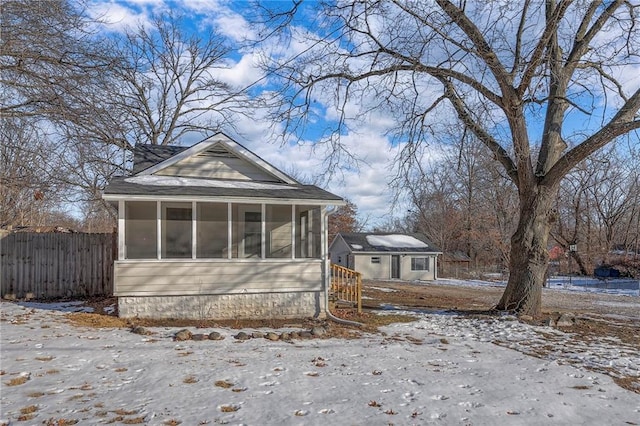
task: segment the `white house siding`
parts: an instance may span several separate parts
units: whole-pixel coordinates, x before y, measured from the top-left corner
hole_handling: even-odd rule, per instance
[[[330,259],[332,263],[336,264],[341,266],[348,267],[347,256],[352,252],[346,243],[341,237],[337,237],[331,244],[329,248]]]
[[[389,279],[391,275],[391,256],[384,254],[364,254],[354,253],[354,257],[355,265],[354,269],[362,274],[362,279]],[[371,263],[371,257],[380,257],[380,264],[375,264]]]
[[[264,182],[275,181],[275,178],[247,161],[237,158],[215,158],[196,155],[180,161],[156,173],[157,175],[168,176],[178,176],[204,178],[215,179],[252,180]]]
[[[411,255],[401,256],[401,276],[403,280],[436,280],[435,272],[436,264],[436,259],[434,256],[421,254],[413,254]],[[429,260],[429,271],[411,271],[411,259],[415,257],[427,257]]]
[[[400,253],[400,279],[405,280],[433,280],[436,278],[435,273],[436,260],[434,256],[422,254],[412,254]],[[355,265],[353,269],[361,273],[363,279],[391,279],[391,260],[392,254],[376,253],[354,253]],[[429,271],[411,271],[411,259],[414,257],[425,257],[429,258]],[[380,257],[380,264],[371,263],[371,257]]]
[[[288,260],[279,261],[199,261],[195,262],[157,261],[119,261],[115,263],[115,295],[118,299],[120,317],[215,319],[250,318],[295,318],[315,316],[324,317],[325,306],[322,267],[322,261],[318,259],[294,261]]]

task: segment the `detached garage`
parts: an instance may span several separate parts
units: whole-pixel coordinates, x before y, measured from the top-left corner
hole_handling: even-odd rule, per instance
[[[335,236],[329,248],[330,258],[332,263],[360,272],[363,279],[437,280],[437,256],[442,253],[422,234],[374,233],[342,233]]]

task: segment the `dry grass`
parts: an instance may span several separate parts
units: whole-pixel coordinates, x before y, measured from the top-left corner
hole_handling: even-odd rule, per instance
[[[145,418],[143,417],[137,417],[135,418],[125,419],[121,421],[124,424],[141,424],[145,423]]]
[[[124,416],[134,415],[138,413],[138,411],[137,410],[133,410],[129,411],[124,409],[118,409],[114,411],[112,411],[115,415]]]
[[[26,376],[20,376],[18,377],[12,378],[9,382],[5,382],[6,385],[9,386],[16,386],[21,385],[27,382],[30,379]]]
[[[26,395],[31,398],[37,398],[41,397],[45,395],[45,393],[41,392],[32,392]]]
[[[220,411],[228,413],[229,412],[235,412],[239,410],[240,408],[239,406],[231,405],[224,405],[220,407]]]
[[[37,357],[35,358],[36,360],[45,362],[50,361],[56,358],[52,356],[47,356],[45,357]]]
[[[218,380],[220,381],[216,381],[214,385],[218,387],[226,388],[230,388],[234,386],[234,383],[229,382],[225,380]]]
[[[79,420],[73,419],[66,419],[64,418],[58,419],[51,418],[42,423],[48,426],[66,426],[78,424]]]
[[[35,419],[35,414],[23,414],[19,416],[18,416],[17,420],[20,421],[28,421],[33,419],[34,417]]]
[[[36,412],[38,409],[38,407],[34,405],[31,405],[20,409],[20,413],[23,414],[30,414]]]
[[[193,384],[198,382],[197,378],[196,377],[191,375],[192,376],[187,376],[187,377],[183,379],[183,383],[188,384]]]
[[[27,421],[31,420],[36,417],[35,416],[34,412],[38,411],[38,407],[34,405],[31,405],[20,409],[20,411],[21,415],[16,419],[19,421]]]

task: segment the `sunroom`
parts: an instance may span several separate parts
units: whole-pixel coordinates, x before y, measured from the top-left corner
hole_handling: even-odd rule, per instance
[[[224,135],[220,135],[189,148],[139,146],[134,153],[134,176],[113,179],[102,196],[118,208],[118,259],[115,263],[114,295],[118,297],[119,315],[125,317],[162,317],[203,319],[323,317],[326,311],[326,293],[328,276],[327,207],[345,203],[340,197],[314,186],[300,184]]]

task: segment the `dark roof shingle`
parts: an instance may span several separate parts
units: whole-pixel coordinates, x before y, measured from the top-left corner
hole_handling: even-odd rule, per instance
[[[133,167],[132,174],[136,174],[146,169],[162,162],[172,157],[189,148],[184,146],[167,146],[147,144],[138,144],[134,147],[133,154]]]

